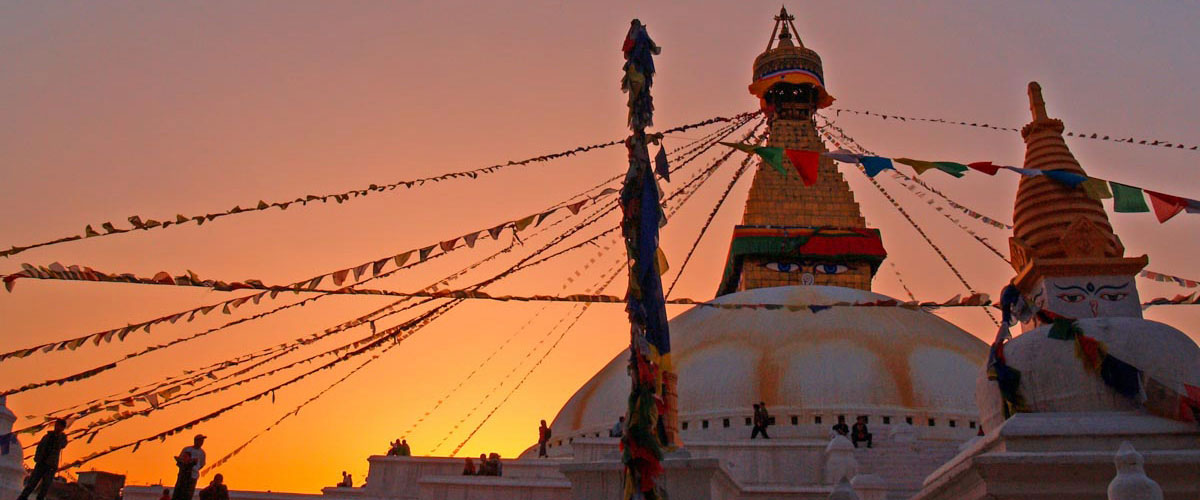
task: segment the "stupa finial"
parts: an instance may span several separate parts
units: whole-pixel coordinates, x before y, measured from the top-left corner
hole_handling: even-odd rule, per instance
[[[1028,92],[1030,100],[1030,107],[1034,121],[1045,120],[1049,118],[1046,109],[1046,104],[1041,91],[1042,91],[1040,84],[1034,80],[1028,84]]]

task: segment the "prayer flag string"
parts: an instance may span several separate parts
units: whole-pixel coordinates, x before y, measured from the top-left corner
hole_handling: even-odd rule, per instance
[[[285,210],[295,203],[305,207],[311,202],[327,203],[331,200],[340,203],[374,193],[394,190],[400,187],[411,188],[433,182],[462,178],[476,179],[481,176],[511,167],[543,162],[622,144],[622,139],[577,147],[560,152],[468,170],[384,184],[371,184],[366,187],[343,192],[317,195],[311,194],[285,201],[267,202],[263,200],[244,208],[239,205],[227,210],[201,215],[177,215],[160,219],[146,218],[137,215],[128,217],[130,227],[126,229],[117,228],[111,221],[98,224],[101,231],[89,224],[82,233],[24,246],[13,246],[9,249],[0,251],[0,257],[8,257],[31,249],[91,238],[115,235],[137,230],[163,229],[194,222],[198,225],[231,215],[279,208]],[[743,113],[729,117],[716,117],[667,129],[659,134],[679,132],[718,123],[730,123],[755,115],[756,111]]]
[[[829,110],[839,116],[843,113],[880,118],[885,121],[890,119],[896,122],[927,122],[989,129],[1010,132],[1019,132],[1020,128],[993,125],[980,121],[970,122],[937,118],[926,118],[892,114],[887,114],[871,111],[841,108]],[[1127,144],[1133,144],[1193,151],[1197,150],[1200,146],[1190,145],[1159,139],[1141,139],[1096,133],[1078,132],[1066,132],[1065,136],[1087,139]]]

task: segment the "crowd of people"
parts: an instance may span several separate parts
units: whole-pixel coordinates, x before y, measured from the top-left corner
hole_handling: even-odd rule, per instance
[[[411,450],[406,440],[407,439],[399,439],[389,444],[390,448],[386,456],[402,456],[406,457],[411,456]]]
[[[499,453],[483,454],[481,453],[479,457],[479,465],[477,466],[474,460],[470,457],[466,457],[463,470],[461,475],[488,476],[502,476],[502,464]]]

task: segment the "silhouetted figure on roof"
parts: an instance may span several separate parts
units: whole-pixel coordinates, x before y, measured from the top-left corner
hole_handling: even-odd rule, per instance
[[[551,431],[545,420],[541,420],[540,422],[538,443],[539,449],[538,457],[547,457],[547,446],[551,437]]]
[[[175,459],[177,466],[179,470],[172,498],[174,500],[192,500],[199,474],[205,465],[206,456],[202,448],[206,435],[196,435],[192,446],[185,447]]]
[[[223,482],[223,474],[216,474],[211,481],[210,485],[201,490],[199,494],[199,500],[229,500],[229,495],[227,487]]]
[[[37,446],[34,459],[35,467],[25,481],[25,486],[17,499],[26,500],[36,487],[38,500],[44,500],[57,472],[62,449],[66,446],[67,440],[65,432],[66,423],[63,419],[55,420],[53,430],[47,432]]]

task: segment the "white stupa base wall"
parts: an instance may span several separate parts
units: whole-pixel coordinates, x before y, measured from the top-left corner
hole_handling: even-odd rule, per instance
[[[1161,486],[1166,500],[1192,500],[1200,498],[1200,428],[1194,425],[1165,419],[1137,412],[1063,413],[1019,414],[1007,420],[1000,427],[974,443],[929,476],[914,500],[1017,500],[1093,500],[1106,498],[1108,485],[1116,473],[1113,458],[1123,441],[1130,441],[1145,458],[1145,473]]]
[[[21,443],[17,442],[11,444],[9,454],[0,456],[0,499],[15,499],[23,488],[25,470],[22,461],[22,455]],[[6,406],[6,397],[0,397],[0,435],[11,433],[16,417]]]

